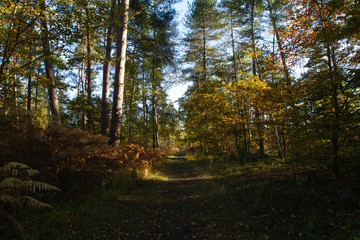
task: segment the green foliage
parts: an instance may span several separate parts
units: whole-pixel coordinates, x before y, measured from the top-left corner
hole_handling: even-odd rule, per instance
[[[10,214],[7,209],[8,205],[9,206],[17,210],[20,206],[24,206],[36,209],[47,208],[53,208],[50,204],[45,203],[31,196],[38,192],[45,191],[61,191],[56,187],[46,183],[32,180],[31,178],[39,174],[38,171],[31,168],[25,164],[16,162],[9,162],[0,168],[0,216],[4,218],[7,222],[11,224],[11,228],[15,230],[19,229],[18,223]],[[4,227],[6,228],[7,224],[0,228],[1,232],[5,229],[2,228]]]
[[[183,72],[187,75],[187,79],[197,82],[201,80],[206,81],[208,77],[213,76],[217,62],[222,57],[219,57],[217,49],[212,45],[214,41],[219,40],[222,34],[222,29],[224,26],[222,16],[218,10],[216,1],[212,0],[197,0],[188,5],[189,11],[186,17],[186,25],[188,32],[184,39],[186,45],[184,62],[191,65]]]
[[[49,205],[37,200],[31,196],[23,195],[29,193],[34,194],[39,191],[61,191],[58,188],[49,184],[32,180],[30,179],[40,173],[38,171],[31,168],[25,164],[14,162],[10,162],[0,168],[1,175],[0,190],[1,194],[0,199],[3,204],[8,204],[14,206],[25,205],[30,207],[37,208],[52,207]]]

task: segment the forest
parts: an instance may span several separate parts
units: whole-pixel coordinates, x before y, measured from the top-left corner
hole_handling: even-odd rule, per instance
[[[360,239],[360,62],[360,1],[352,0],[196,0],[188,1],[172,0],[1,0],[0,5],[0,197],[0,239],[354,239]],[[170,101],[169,88],[180,84],[189,86],[184,95],[175,102]],[[185,14],[180,15],[179,4],[188,6]]]

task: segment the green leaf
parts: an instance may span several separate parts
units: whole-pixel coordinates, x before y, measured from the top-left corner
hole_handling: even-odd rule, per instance
[[[26,206],[37,209],[44,208],[53,208],[50,204],[44,203],[32,197],[28,196],[23,196],[20,198],[23,205],[24,204]]]

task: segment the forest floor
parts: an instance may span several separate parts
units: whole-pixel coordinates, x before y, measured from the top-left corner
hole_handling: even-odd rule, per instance
[[[231,163],[225,163],[215,166],[206,161],[188,161],[184,158],[169,159],[169,161],[157,169],[158,176],[140,182],[133,188],[125,192],[121,192],[116,198],[100,207],[101,211],[97,210],[90,214],[72,220],[74,228],[70,234],[69,238],[76,239],[208,239],[360,239],[360,219],[358,201],[348,188],[340,187],[343,193],[335,192],[326,173],[318,170],[293,168],[284,165],[270,166],[256,164],[251,166],[241,166]]]
[[[317,168],[294,166],[287,164],[265,164],[257,163],[245,165],[224,161],[189,161],[185,158],[174,158],[156,168],[154,174],[147,178],[138,180],[134,183],[118,183],[128,188],[122,190],[114,185],[100,189],[89,196],[80,196],[69,205],[69,201],[57,205],[49,217],[39,220],[31,214],[28,227],[42,226],[23,239],[129,239],[133,240],[162,239],[166,240],[189,239],[310,239],[360,239],[360,214],[359,185],[351,182],[352,178],[334,181],[327,171]]]

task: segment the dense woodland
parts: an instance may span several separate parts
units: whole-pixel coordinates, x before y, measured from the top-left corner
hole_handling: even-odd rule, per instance
[[[345,0],[195,0],[190,2],[180,29],[175,8],[176,0],[2,0],[0,4],[0,167],[0,217],[8,223],[0,232],[12,236],[20,228],[17,219],[20,210],[7,210],[9,205],[27,205],[38,208],[50,208],[46,201],[55,203],[68,194],[88,192],[117,175],[134,180],[148,175],[153,166],[165,161],[165,155],[175,154],[193,156],[198,159],[207,159],[212,166],[216,162],[229,161],[243,166],[261,162],[269,164],[295,164],[303,169],[322,169],[328,181],[351,185],[348,179],[359,179],[360,162],[360,1]],[[178,100],[179,109],[174,106],[166,92],[173,84],[191,83],[184,96]],[[62,196],[32,195],[38,190],[61,191]],[[349,187],[353,195],[360,190]],[[40,182],[31,180],[36,174]],[[73,190],[75,185],[81,189]]]

